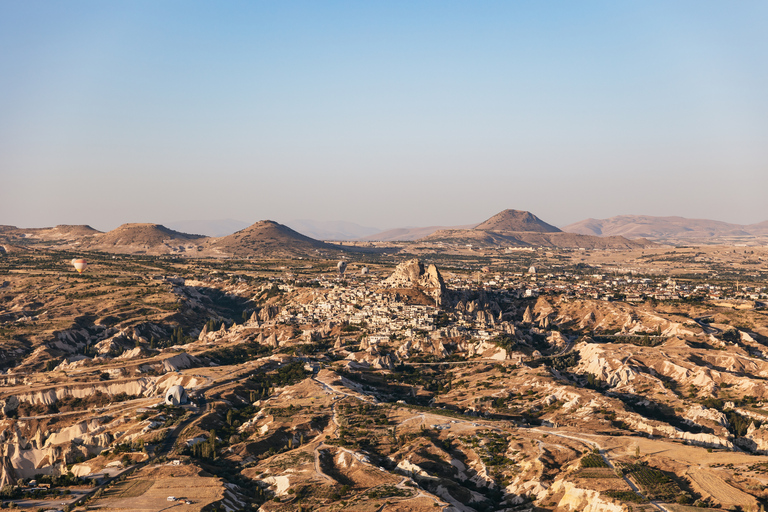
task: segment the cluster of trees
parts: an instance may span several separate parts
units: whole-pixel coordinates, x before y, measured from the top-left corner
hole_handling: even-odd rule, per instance
[[[169,344],[171,345],[182,345],[194,341],[194,338],[185,335],[181,326],[177,326],[179,327],[175,328],[171,336]]]
[[[501,335],[494,337],[491,341],[499,347],[505,350],[510,351],[517,345],[516,339],[512,336],[508,334],[501,334]]]
[[[253,374],[249,378],[252,383],[255,383],[258,389],[264,389],[268,390],[274,387],[281,387],[295,384],[302,381],[310,375],[304,368],[304,362],[298,361],[284,366],[280,368],[275,372]]]
[[[760,427],[762,423],[758,420],[753,420],[753,419],[742,415],[734,411],[728,411],[726,414],[729,424],[729,430],[735,437],[742,437],[746,435],[751,424],[754,423],[756,428]]]
[[[251,360],[257,359],[262,355],[270,353],[269,347],[254,343],[252,344],[243,344],[231,347],[226,347],[209,351],[202,353],[199,357],[211,360],[220,365],[239,364]]]
[[[578,364],[580,360],[580,356],[579,352],[572,352],[565,355],[554,357],[550,359],[550,364],[553,368],[558,370],[563,371]]]
[[[198,443],[192,446],[188,449],[191,456],[200,459],[206,459],[211,460],[216,458],[217,438],[215,430],[211,430],[207,440]]]

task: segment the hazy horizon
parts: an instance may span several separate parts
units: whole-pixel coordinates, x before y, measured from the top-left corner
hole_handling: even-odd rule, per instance
[[[292,219],[288,220],[266,219],[260,219],[249,221],[229,219],[190,219],[160,222],[154,221],[149,221],[183,233],[202,235],[213,237],[223,237],[248,227],[260,221],[269,220],[278,222],[304,235],[321,240],[349,240],[360,239],[374,234],[385,233],[392,230],[407,229],[405,230],[438,227],[464,229],[473,227],[483,221],[472,222],[455,225],[439,224],[416,226],[418,225],[402,225],[382,227],[364,226],[346,221],[315,221],[308,219]],[[707,221],[724,222],[717,219],[703,219],[675,216],[650,216],[637,214],[638,217],[654,217],[659,219],[682,218],[691,221]],[[121,225],[101,227],[86,223],[86,225],[103,232],[111,231]],[[566,224],[554,226],[562,229],[582,221],[593,220],[607,220],[586,218]],[[43,226],[16,226],[23,229],[47,228],[55,225],[51,224]],[[753,225],[768,223],[768,220],[750,224]],[[346,229],[340,229],[338,225],[346,225]],[[581,232],[574,226],[575,231],[568,232]],[[621,217],[625,215],[617,215],[612,218]]]
[[[768,220],[768,69],[768,38],[763,27],[768,5],[758,2],[731,3],[707,2],[564,3],[338,2],[310,3],[137,1],[128,3],[79,2],[74,3],[8,1],[0,4],[0,66],[0,223],[25,227],[84,223],[105,231],[127,222],[172,223],[187,219],[344,221],[384,229],[407,226],[460,225],[482,221],[506,208],[527,210],[559,228],[584,219],[631,215],[678,216],[750,225]]]

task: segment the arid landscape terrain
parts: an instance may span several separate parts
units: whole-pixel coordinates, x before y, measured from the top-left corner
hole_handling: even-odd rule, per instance
[[[227,1],[2,0],[0,6],[0,509],[68,512],[768,512],[768,53],[768,2],[670,1]]]
[[[317,241],[269,220],[218,239],[181,233],[156,224],[128,224],[104,234],[83,225],[28,230],[7,226],[0,228],[0,471],[2,506],[42,510],[158,511],[162,510],[363,511],[624,511],[765,510],[768,497],[768,249],[763,245],[668,245],[615,232],[568,234],[528,213],[509,209],[476,226],[434,231],[415,240]],[[74,257],[87,260],[81,274],[72,265]]]

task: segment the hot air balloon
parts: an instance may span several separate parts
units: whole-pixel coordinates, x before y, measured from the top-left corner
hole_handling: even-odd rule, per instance
[[[362,267],[361,272],[360,270],[361,275],[367,275],[369,272],[369,268],[367,266],[363,266],[365,267]]]
[[[79,259],[77,258],[72,260],[72,264],[74,268],[79,272],[77,273],[82,273],[85,269],[87,267],[87,263],[85,259]]]
[[[337,265],[338,273],[339,271],[339,276],[343,276],[344,273],[347,267],[347,263],[344,261],[339,261]]]

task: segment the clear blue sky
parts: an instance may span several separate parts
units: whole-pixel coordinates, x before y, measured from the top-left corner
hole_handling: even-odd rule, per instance
[[[768,1],[677,1],[349,1],[71,1],[3,0],[0,4],[0,223],[25,227],[86,223],[105,231],[125,222],[169,222],[187,219],[345,220],[383,228],[405,225],[445,225],[478,222],[505,208],[526,209],[555,225],[622,214],[675,215],[747,223],[768,220]]]

